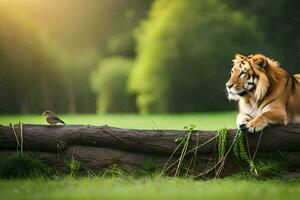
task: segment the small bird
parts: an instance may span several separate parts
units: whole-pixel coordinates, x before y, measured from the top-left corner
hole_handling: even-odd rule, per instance
[[[55,124],[59,123],[65,124],[65,122],[60,119],[57,115],[50,111],[46,111],[41,115],[43,115],[48,123],[52,125],[57,125]]]

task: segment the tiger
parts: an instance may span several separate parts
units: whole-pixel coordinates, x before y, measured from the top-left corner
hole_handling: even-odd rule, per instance
[[[233,66],[230,72],[230,77],[226,85],[227,94],[229,100],[237,101],[239,110],[236,120],[237,128],[243,131],[252,133],[259,132],[268,126],[281,124],[284,125],[292,123],[300,123],[300,74],[291,75],[280,66],[279,62],[269,58],[262,54],[257,53],[247,56],[236,54],[233,60]]]

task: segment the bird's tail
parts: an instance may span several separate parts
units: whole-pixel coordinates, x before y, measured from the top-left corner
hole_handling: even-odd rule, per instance
[[[65,124],[65,122],[60,119],[60,122],[63,124]]]

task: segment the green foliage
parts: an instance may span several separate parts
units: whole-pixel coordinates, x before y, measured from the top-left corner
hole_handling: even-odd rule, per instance
[[[100,62],[96,71],[92,74],[91,81],[91,85],[94,91],[97,96],[97,109],[99,113],[106,113],[127,112],[134,111],[134,98],[128,94],[127,89],[127,82],[128,78],[132,65],[132,60],[124,57],[112,57],[104,59]]]
[[[28,154],[12,154],[10,155],[5,155],[0,157],[0,178],[8,179],[17,178],[21,179],[22,178],[30,178],[43,177],[47,177],[51,176],[54,172],[54,170]]]
[[[297,72],[296,67],[299,62],[299,58],[296,55],[300,48],[300,40],[299,11],[299,4],[297,1],[285,0],[267,0],[261,1],[257,0],[253,1],[233,0],[224,0],[232,8],[251,15],[255,17],[258,25],[264,33],[265,37],[265,44],[267,48],[264,52],[271,57],[279,60],[282,65],[288,70]],[[272,9],[270,9],[270,5],[272,5]]]
[[[236,138],[233,148],[234,155],[239,159],[247,161],[249,160],[248,151],[247,153],[246,147],[244,142],[245,140],[245,135],[243,131],[239,130],[238,131],[236,137]]]
[[[10,0],[8,4],[6,1],[0,1],[0,70],[0,89],[2,93],[0,100],[0,113],[40,113],[46,110],[53,110],[57,112],[86,113],[96,113],[96,99],[90,88],[89,77],[102,57],[116,55],[134,56],[134,42],[132,34],[133,29],[138,26],[138,22],[145,16],[152,0],[143,0],[143,4],[136,0],[122,0],[108,1],[104,0],[88,2],[79,0],[71,1],[64,1],[56,0],[44,2],[37,0],[28,1]]]
[[[183,129],[187,131],[187,135],[180,137],[175,139],[175,142],[185,142],[183,141],[187,140],[187,138],[189,135],[190,134],[195,130],[196,126],[197,125],[191,124],[187,126],[183,126],[185,127]]]
[[[65,161],[67,167],[68,167],[69,171],[69,175],[72,177],[78,176],[77,175],[81,168],[81,165],[80,161],[74,160],[76,159],[72,156],[70,159]]]
[[[279,176],[280,172],[284,169],[284,166],[283,161],[270,159],[258,159],[255,164],[255,166],[260,177],[264,177],[269,178]]]
[[[227,143],[228,134],[228,130],[225,128],[218,130],[218,147],[219,159],[220,159],[225,156],[227,144],[228,142]]]
[[[146,159],[143,166],[142,170],[146,172],[144,173],[151,174],[158,172],[158,167],[156,163],[153,159]]]
[[[287,169],[291,169],[288,163],[285,162],[282,158],[278,159],[278,158],[273,159],[273,158],[268,157],[266,158],[259,158],[255,160],[255,168],[257,171],[257,175],[252,172],[247,172],[245,171],[239,172],[233,175],[232,177],[242,179],[250,179],[254,180],[258,178],[261,179],[280,178],[280,174],[282,171],[286,171]]]
[[[137,104],[141,112],[181,112],[203,110],[215,110],[228,108],[222,93],[225,84],[215,84],[218,83],[225,83],[229,69],[230,61],[236,52],[248,53],[261,50],[263,35],[257,26],[254,18],[241,12],[231,9],[220,0],[204,1],[187,1],[183,0],[173,1],[157,0],[154,4],[151,10],[149,19],[143,23],[141,27],[136,33],[137,47],[138,54],[130,80],[129,88],[133,93],[137,94]]]
[[[128,170],[125,170],[118,165],[116,164],[114,164],[109,167],[101,172],[97,175],[95,176],[106,178],[118,178],[133,179],[143,177],[153,177],[157,175],[158,173],[158,169],[156,163],[151,159],[147,159],[141,168],[132,169]]]
[[[96,98],[89,85],[90,77],[102,58],[116,56],[137,57],[134,69],[130,79],[130,89],[137,98],[137,103],[141,112],[175,112],[234,109],[226,102],[223,91],[230,65],[230,61],[236,52],[245,53],[262,52],[280,61],[290,72],[297,71],[299,44],[299,1],[285,0],[275,1],[271,0],[259,1],[223,0],[191,1],[181,0],[176,1],[158,0],[118,0],[66,1],[55,0],[49,1],[29,0],[31,1],[9,0],[0,2],[0,90],[2,94],[0,100],[0,113],[40,113],[46,109],[62,112],[96,112]],[[147,14],[152,3],[149,18],[143,23],[139,23]],[[139,27],[134,35],[132,31]]]
[[[196,125],[192,124],[188,125],[190,126],[184,126],[184,128],[188,133],[192,133],[196,128]]]
[[[250,170],[250,172],[258,176],[258,172],[255,163],[254,165],[254,160],[256,151],[252,157],[250,150],[249,152],[248,142],[246,136],[246,135],[243,131],[239,130],[238,129],[235,142],[233,147],[233,151],[237,158],[245,161],[248,163]],[[260,141],[259,139],[257,146],[257,148],[258,148]],[[246,139],[246,144],[245,146],[245,142],[244,142]],[[247,148],[246,150],[246,146],[247,145]],[[257,152],[257,149],[256,150]]]
[[[118,165],[115,164],[109,167],[99,174],[102,177],[112,178],[113,177],[124,177],[129,174],[123,170],[123,169],[118,166]]]

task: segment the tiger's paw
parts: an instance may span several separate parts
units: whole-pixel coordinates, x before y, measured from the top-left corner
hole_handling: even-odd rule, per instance
[[[241,113],[239,113],[236,120],[237,125],[238,129],[243,130],[241,131],[247,132],[248,130],[247,123],[253,119],[249,116],[249,115]]]
[[[245,132],[255,133],[258,132],[262,131],[267,125],[268,124],[263,123],[259,122],[261,123],[256,122],[256,120],[252,120],[247,123],[243,124],[242,124],[239,126],[240,130],[241,130]]]

